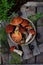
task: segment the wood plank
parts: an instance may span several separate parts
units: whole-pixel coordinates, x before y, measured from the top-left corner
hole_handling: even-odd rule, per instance
[[[41,53],[41,54],[37,56],[36,63],[43,64],[43,53]]]
[[[32,6],[36,7],[39,6],[43,6],[43,2],[27,2],[27,3],[23,5],[28,6]]]

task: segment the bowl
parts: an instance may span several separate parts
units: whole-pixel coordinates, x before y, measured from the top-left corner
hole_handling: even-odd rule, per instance
[[[26,18],[23,18],[29,21],[33,28],[36,33],[36,29],[35,26],[32,21]],[[29,42],[22,44],[23,45],[28,45],[28,44],[32,43],[32,42],[35,38],[36,34],[35,34]],[[13,41],[9,33],[8,36],[9,38],[12,42],[13,43],[17,45],[19,45],[17,43]]]

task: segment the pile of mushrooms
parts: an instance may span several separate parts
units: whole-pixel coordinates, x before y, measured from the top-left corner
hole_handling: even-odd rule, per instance
[[[30,26],[30,22],[27,20],[20,17],[17,17],[13,18],[14,19],[10,22],[11,23],[6,26],[6,33],[10,34],[13,41],[19,43],[17,44],[21,44],[24,42],[22,40],[22,43],[21,42],[21,41],[23,38],[22,34],[27,34],[28,37],[27,38],[26,36],[25,42],[28,42],[32,37],[33,36],[35,35],[35,32],[32,26],[31,24]],[[28,36],[28,35],[29,35],[30,36]]]

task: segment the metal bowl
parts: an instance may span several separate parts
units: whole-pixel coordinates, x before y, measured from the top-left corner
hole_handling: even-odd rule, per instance
[[[27,45],[31,43],[35,38],[36,34],[35,34],[32,39],[28,42],[21,45]],[[33,27],[33,28],[36,33],[36,29],[32,21],[26,18],[23,18],[29,21]],[[9,33],[8,36],[12,43],[15,43],[13,44],[18,45],[17,43],[13,41]]]

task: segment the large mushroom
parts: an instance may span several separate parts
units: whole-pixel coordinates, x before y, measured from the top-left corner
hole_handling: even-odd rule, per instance
[[[24,18],[22,24],[21,22],[22,27],[24,27],[28,25],[29,23],[29,21],[25,19]]]
[[[15,31],[11,36],[13,41],[17,42],[18,44],[19,40],[20,42],[22,38],[22,34],[18,31]]]
[[[13,31],[14,27],[13,26],[9,24],[10,25],[6,25],[6,29],[5,27],[6,33],[11,33]]]
[[[15,17],[10,23],[12,25],[16,25],[14,26],[21,24],[23,20],[21,17]]]

